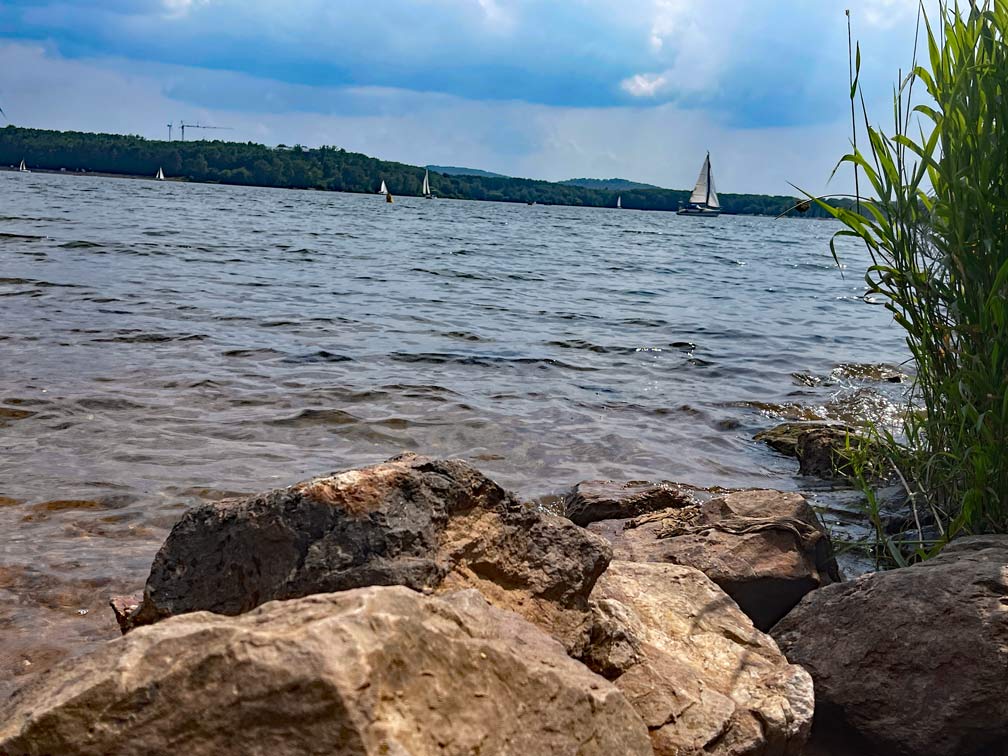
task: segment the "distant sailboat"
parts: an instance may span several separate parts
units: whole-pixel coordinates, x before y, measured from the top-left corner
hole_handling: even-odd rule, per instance
[[[386,184],[384,180],[382,180],[381,185],[378,191],[378,194],[388,196],[389,194]]]
[[[163,181],[165,180],[165,176],[161,167],[159,167],[158,171],[155,177],[157,179],[155,180]]]
[[[617,199],[616,208],[618,209],[622,209],[621,196],[620,194]]]
[[[691,215],[713,217],[719,216],[721,210],[719,200],[716,193],[711,168],[710,157],[708,152],[699,174],[697,182],[686,206],[681,208],[676,212],[680,215]]]
[[[23,159],[20,163],[18,170],[20,172],[29,172],[27,168],[24,160]]]
[[[434,195],[431,193],[429,181],[429,171],[425,169],[425,175],[423,180],[422,191],[422,196],[428,199],[433,199]]]

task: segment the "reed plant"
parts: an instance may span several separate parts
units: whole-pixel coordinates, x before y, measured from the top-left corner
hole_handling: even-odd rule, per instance
[[[846,226],[831,241],[831,251],[837,259],[836,237],[855,237],[865,243],[872,259],[866,275],[868,295],[882,300],[903,330],[917,370],[902,428],[873,428],[875,439],[910,492],[915,514],[933,522],[938,534],[929,541],[922,535],[915,551],[920,558],[936,553],[950,538],[963,533],[1008,532],[1008,0],[978,0],[967,7],[942,2],[933,18],[921,4],[913,67],[894,90],[892,131],[871,124],[859,83],[860,49],[852,61],[851,104],[859,110],[868,144],[845,155],[837,166],[852,165],[869,199],[859,198],[860,208],[848,209],[817,202]]]

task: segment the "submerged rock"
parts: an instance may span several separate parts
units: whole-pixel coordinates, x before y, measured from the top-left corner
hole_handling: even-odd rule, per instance
[[[729,595],[760,629],[767,630],[812,590],[840,579],[828,536],[808,502],[800,494],[761,490],[734,493],[686,508],[669,509],[632,519],[603,521],[592,524],[588,528],[612,541],[615,559],[642,562],[663,562],[694,567],[708,576]]]
[[[88,755],[187,754],[191,756],[338,754],[348,756],[391,755],[562,754],[574,755],[652,754],[646,728],[620,690],[565,655],[563,647],[517,615],[494,608],[473,591],[428,598],[403,587],[382,587],[270,603],[237,618],[196,612],[136,630],[89,655],[65,664],[20,693],[0,714],[0,753]]]
[[[804,670],[788,663],[770,637],[758,631],[729,597],[697,569],[667,564],[649,564],[614,561],[599,580],[592,597],[601,618],[599,631],[593,635],[596,662],[604,659],[609,676],[637,709],[647,725],[656,756],[747,756],[800,754],[811,728],[814,698],[811,680]]]
[[[600,520],[627,518],[667,508],[681,507],[696,503],[697,498],[693,490],[673,483],[629,482],[600,481],[584,481],[576,485],[563,501],[563,514],[578,525],[585,526]]]
[[[464,462],[405,455],[368,468],[337,473],[249,498],[204,504],[185,513],[155,557],[140,605],[121,620],[126,629],[190,611],[206,610],[228,615],[240,614],[265,602],[375,585],[401,585],[426,592],[477,586],[495,605],[514,610],[546,628],[577,654],[587,641],[589,615],[587,597],[612,555],[608,543],[565,519],[536,512]]]
[[[987,752],[1001,754],[1008,739],[1008,607],[1008,536],[988,536],[954,541],[940,556],[911,567],[865,575],[852,582],[829,586],[810,594],[771,631],[789,660],[806,668],[814,678],[817,707],[817,727],[848,728],[874,745],[876,754],[931,754],[935,756],[964,756]]]

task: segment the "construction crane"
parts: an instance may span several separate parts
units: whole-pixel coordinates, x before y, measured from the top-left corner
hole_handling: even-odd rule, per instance
[[[224,130],[232,130],[232,127],[224,127],[200,125],[201,124],[187,124],[183,122],[180,122],[181,136],[181,141],[185,140],[185,128]]]

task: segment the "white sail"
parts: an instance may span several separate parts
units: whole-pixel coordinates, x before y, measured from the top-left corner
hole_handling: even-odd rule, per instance
[[[617,209],[621,209],[622,207],[621,200],[621,196],[618,196],[616,205]]]
[[[382,180],[380,188],[378,192],[381,195],[388,195],[388,190],[386,184],[384,180]]]
[[[24,160],[23,159],[20,163],[19,170],[21,172],[27,172],[27,170],[26,165]]]
[[[720,209],[719,200],[715,188],[713,175],[711,172],[708,184],[709,194],[709,198],[707,202],[707,207]]]
[[[706,204],[708,200],[708,180],[710,172],[710,162],[708,153],[702,166],[695,186],[689,200],[690,204]]]
[[[165,176],[161,167],[159,167],[158,171],[155,178],[162,181],[165,180]]]
[[[422,196],[429,197],[431,194],[429,182],[429,171],[425,171],[425,175],[423,181],[422,192]]]

